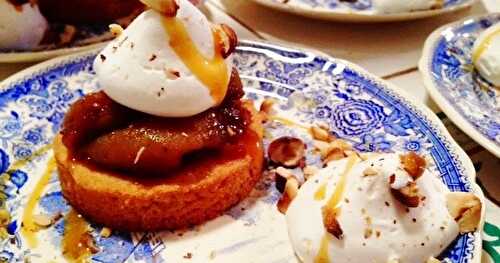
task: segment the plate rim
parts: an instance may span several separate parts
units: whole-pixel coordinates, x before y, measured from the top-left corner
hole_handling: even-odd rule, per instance
[[[254,2],[273,9],[290,13],[311,18],[330,21],[343,22],[366,23],[395,22],[402,21],[407,21],[431,17],[436,15],[453,13],[472,8],[470,7],[480,0],[467,0],[463,3],[450,7],[432,10],[425,10],[419,11],[388,14],[365,14],[357,12],[341,12],[330,10],[316,10],[313,8],[304,8],[293,5],[288,5],[280,3],[277,3],[271,0],[251,0]]]
[[[474,128],[473,124],[460,114],[454,107],[441,93],[436,86],[437,86],[431,76],[430,66],[432,62],[432,58],[435,48],[441,37],[441,33],[445,31],[456,27],[462,25],[468,21],[473,21],[477,22],[477,20],[495,15],[500,15],[500,13],[491,13],[491,14],[475,16],[470,16],[464,19],[444,25],[435,30],[426,40],[418,66],[419,70],[422,74],[424,85],[431,97],[439,107],[458,128],[487,150],[498,158],[500,158],[500,146],[495,143],[492,144],[490,139],[487,138],[481,133]]]
[[[482,254],[482,230],[484,226],[485,218],[486,205],[484,193],[475,180],[476,176],[475,169],[471,160],[465,152],[454,139],[434,112],[422,102],[411,96],[404,90],[399,88],[394,84],[381,78],[358,65],[343,59],[339,59],[319,51],[301,47],[287,46],[283,46],[265,41],[241,40],[238,42],[252,45],[263,46],[280,50],[287,50],[297,52],[301,52],[315,57],[319,56],[328,60],[340,62],[361,75],[382,86],[387,90],[395,94],[405,103],[409,106],[412,111],[420,111],[421,115],[428,118],[424,121],[428,123],[442,135],[441,137],[446,140],[448,147],[445,147],[450,154],[456,155],[456,159],[463,167],[464,174],[468,177],[471,189],[480,199],[483,206],[480,223],[476,231],[471,235],[474,235],[474,250],[470,262],[475,263],[480,263]],[[26,79],[26,78],[40,73],[48,68],[54,68],[70,62],[75,61],[96,53],[97,50],[88,50],[65,56],[57,57],[29,67],[16,73],[0,82],[0,92],[5,90],[9,87]]]

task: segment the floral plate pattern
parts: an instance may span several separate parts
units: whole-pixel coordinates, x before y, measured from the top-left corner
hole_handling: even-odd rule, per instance
[[[435,115],[426,108],[396,91],[394,87],[347,62],[312,53],[260,43],[243,41],[235,53],[235,66],[239,69],[248,98],[258,102],[267,97],[278,99],[278,114],[303,124],[328,123],[336,135],[351,142],[357,150],[370,152],[377,151],[384,152],[413,150],[429,157],[430,167],[452,191],[472,191],[482,197],[481,189],[474,183],[475,173],[471,161],[453,140]],[[1,183],[0,206],[8,210],[11,218],[3,230],[7,238],[0,242],[0,259],[9,262],[21,262],[28,257],[33,262],[62,261],[61,240],[64,233],[65,219],[58,220],[52,227],[38,231],[39,247],[31,248],[22,232],[22,219],[26,204],[40,179],[47,175],[48,183],[36,205],[36,210],[47,215],[66,214],[71,209],[62,196],[56,172],[47,168],[52,156],[50,145],[70,104],[85,94],[99,88],[91,66],[96,52],[92,52],[46,62],[18,74],[3,82],[0,88],[0,160]],[[276,263],[297,262],[289,243],[284,216],[277,211],[276,204],[280,196],[269,174],[265,174],[250,196],[218,218],[204,224],[182,232],[140,233],[115,232],[106,239],[99,235],[102,226],[92,225],[92,234],[100,251],[90,257],[93,262],[270,262]],[[480,231],[460,236],[441,256],[450,262],[480,262],[481,240]],[[267,138],[286,135],[299,136],[311,146],[312,140],[299,129],[273,122],[266,126]],[[320,160],[308,152],[307,163],[313,165]]]
[[[492,14],[486,16],[468,19],[442,27],[433,33],[426,42],[423,55],[419,67],[423,75],[425,85],[432,97],[453,122],[472,138],[495,155],[500,158],[500,92],[483,80],[473,68],[471,60],[473,45],[479,34],[495,23],[500,23],[500,14]]]
[[[252,0],[258,3],[272,8],[308,17],[327,20],[349,22],[379,22],[400,21],[411,20],[439,15],[440,14],[454,12],[468,8],[476,1],[474,0],[444,0],[444,7],[439,9],[417,11],[391,14],[377,14],[374,9],[372,4],[372,0],[359,0],[353,1],[331,0]]]

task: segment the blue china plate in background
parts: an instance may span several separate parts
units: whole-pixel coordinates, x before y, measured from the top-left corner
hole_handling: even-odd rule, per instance
[[[0,50],[0,63],[34,62],[69,54],[86,51],[87,50],[97,49],[113,38],[112,34],[109,31],[108,24],[101,24],[99,25],[84,25],[76,26],[76,30],[78,33],[74,40],[70,43],[65,45],[47,44],[41,45],[31,50],[25,50],[21,51],[17,50]],[[53,23],[52,27],[64,27],[64,25],[54,25]]]
[[[350,142],[356,150],[370,152],[416,151],[428,158],[430,170],[439,176],[451,191],[471,191],[483,198],[480,188],[474,183],[475,173],[472,163],[463,151],[453,140],[435,114],[421,104],[412,100],[389,84],[348,62],[309,52],[243,40],[235,53],[235,64],[241,75],[248,98],[259,102],[268,96],[278,99],[278,113],[303,124],[328,123],[335,135]],[[19,73],[3,82],[0,87],[0,195],[0,208],[6,208],[11,216],[10,223],[0,230],[9,237],[0,241],[0,258],[6,262],[22,262],[27,257],[33,262],[62,262],[61,242],[66,222],[62,218],[52,226],[37,232],[38,247],[30,247],[21,230],[23,213],[35,186],[44,175],[48,175],[48,183],[36,205],[36,211],[47,215],[66,214],[71,209],[62,196],[56,171],[47,169],[52,157],[50,146],[70,105],[84,95],[99,88],[92,67],[95,52],[51,60]],[[90,258],[94,262],[215,262],[297,262],[289,243],[284,216],[277,211],[276,203],[280,196],[269,174],[265,174],[248,198],[216,219],[183,232],[133,233],[113,231],[112,236],[105,238],[99,235],[102,226],[92,224],[92,234],[100,250]],[[461,235],[440,257],[455,263],[481,262],[481,236],[478,232]],[[313,142],[294,127],[271,123],[266,126],[267,139],[287,135],[299,136],[309,144]],[[308,154],[307,163],[312,164],[319,161]]]
[[[376,12],[373,7],[373,0],[359,0],[353,1],[331,0],[252,0],[255,2],[267,6],[271,8],[312,18],[345,22],[379,22],[400,21],[411,20],[439,15],[441,14],[454,12],[471,7],[475,0],[444,0],[444,7],[430,10],[425,10],[397,13],[382,14]]]
[[[454,123],[473,139],[500,159],[500,91],[482,80],[478,73],[473,68],[471,57],[473,45],[479,34],[495,23],[500,23],[500,13],[475,18],[471,18],[444,26],[433,33],[426,42],[423,54],[419,67],[424,79],[425,86],[436,103]]]

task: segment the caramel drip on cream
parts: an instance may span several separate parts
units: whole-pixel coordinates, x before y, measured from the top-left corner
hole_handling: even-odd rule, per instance
[[[327,183],[323,183],[318,189],[315,193],[314,198],[317,201],[323,200],[325,198]]]
[[[319,251],[315,259],[314,258],[314,263],[330,263],[330,260],[328,250],[328,245],[329,237],[328,235],[324,235],[321,241]]]
[[[347,182],[347,178],[349,173],[353,167],[358,161],[359,159],[357,155],[351,155],[348,160],[347,164],[336,187],[334,192],[325,205],[329,208],[332,209],[336,209],[339,203],[340,203],[344,193]]]
[[[484,52],[488,49],[491,44],[491,43],[496,36],[500,35],[500,28],[491,33],[479,44],[477,49],[475,51],[472,56],[472,59],[473,63],[476,63]]]
[[[353,167],[359,160],[358,155],[351,155],[349,158],[345,168],[341,175],[341,177],[334,191],[334,192],[325,205],[329,209],[333,210],[337,216],[340,212],[340,207],[338,207],[341,201],[344,194],[345,188],[347,183],[347,179],[348,175]],[[322,239],[318,253],[315,258],[314,263],[329,263],[328,246],[329,234],[325,233]],[[320,197],[323,190],[323,184],[318,190],[315,195],[315,199],[318,200],[316,197]],[[326,183],[325,186],[326,189]]]
[[[25,207],[22,219],[23,225],[22,223],[21,233],[26,240],[29,247],[33,248],[37,247],[38,243],[36,233],[39,229],[38,225],[36,225],[33,217],[36,206],[45,188],[49,181],[52,174],[56,167],[56,163],[53,157],[49,160],[45,172],[37,183],[31,194]]]
[[[224,98],[227,91],[230,76],[224,59],[222,56],[222,47],[219,35],[217,32],[213,31],[215,48],[213,59],[208,59],[202,55],[191,38],[184,24],[180,19],[173,17],[164,17],[164,26],[168,34],[170,39],[169,43],[171,47],[186,66],[197,78],[201,82],[209,89],[211,96],[217,104],[220,104]]]

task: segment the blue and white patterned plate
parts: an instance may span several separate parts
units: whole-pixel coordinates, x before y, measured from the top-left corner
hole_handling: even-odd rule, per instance
[[[336,135],[349,141],[358,151],[416,151],[429,157],[430,168],[454,191],[472,191],[482,198],[482,192],[474,182],[475,172],[471,161],[453,140],[437,117],[426,107],[410,99],[386,82],[347,62],[308,52],[259,43],[243,41],[235,54],[235,65],[239,69],[248,97],[258,103],[265,97],[274,97],[279,101],[278,114],[304,124],[320,122],[329,124]],[[0,242],[0,257],[9,262],[23,262],[23,258],[28,257],[34,262],[61,261],[61,240],[64,233],[65,219],[60,219],[54,226],[36,232],[39,246],[31,249],[22,230],[23,213],[27,213],[26,204],[32,202],[36,212],[49,215],[66,214],[71,209],[61,195],[57,174],[47,163],[53,163],[50,145],[70,104],[83,95],[99,88],[91,66],[96,53],[89,53],[45,62],[18,74],[3,82],[0,88],[0,139],[1,205],[8,209],[12,219],[3,231],[10,237]],[[109,238],[99,236],[100,226],[92,224],[92,233],[101,251],[91,257],[93,262],[210,262],[297,262],[289,243],[284,216],[277,211],[276,203],[280,196],[270,175],[265,174],[249,197],[219,218],[184,232],[138,233],[116,232]],[[481,238],[479,231],[460,236],[441,256],[453,262],[480,262]],[[266,126],[268,138],[286,134],[300,136],[310,145],[312,141],[302,130],[272,122]],[[309,152],[306,160],[310,165],[319,161]],[[35,188],[44,179],[49,182],[42,190]],[[38,190],[42,193],[39,199],[33,197]]]
[[[340,0],[252,0],[255,2],[272,8],[308,17],[326,20],[345,22],[378,22],[403,21],[429,17],[447,13],[454,12],[468,8],[474,4],[476,0],[444,0],[445,6],[439,9],[408,12],[388,14],[378,14],[374,11],[371,0],[344,1]]]
[[[437,30],[427,39],[419,67],[423,75],[425,86],[434,100],[454,123],[473,139],[500,159],[500,92],[483,81],[473,69],[471,58],[473,45],[479,34],[494,23],[500,23],[500,14],[492,14],[481,17],[471,18],[444,26]]]

